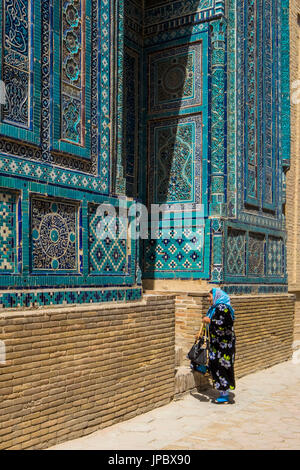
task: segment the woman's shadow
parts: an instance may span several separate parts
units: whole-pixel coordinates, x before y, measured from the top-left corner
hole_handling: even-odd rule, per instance
[[[210,386],[208,381],[207,380],[207,384],[203,384],[197,387],[195,392],[195,389],[190,392],[190,395],[201,402],[210,402],[220,406],[222,405],[216,402],[216,400],[219,396],[219,392]],[[235,395],[233,392],[229,392],[229,400],[228,404],[235,404]],[[193,374],[199,374],[196,370]]]

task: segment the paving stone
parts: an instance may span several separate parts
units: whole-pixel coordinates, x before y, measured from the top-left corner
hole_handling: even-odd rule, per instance
[[[128,421],[97,432],[84,438],[57,445],[52,449],[144,449],[155,450],[232,449],[238,450],[249,449],[300,449],[300,432],[298,396],[296,392],[300,385],[300,366],[290,362],[284,364],[284,384],[280,364],[274,367],[243,378],[238,381],[235,393],[236,405],[218,406],[206,401],[202,401],[198,398],[204,397],[203,393],[191,393],[174,402]]]

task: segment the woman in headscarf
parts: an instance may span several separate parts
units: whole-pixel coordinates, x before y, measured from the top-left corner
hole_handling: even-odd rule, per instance
[[[233,324],[234,324],[234,311],[231,305],[229,296],[223,291],[217,288],[213,288],[209,294],[209,301],[211,306],[203,320],[204,324],[209,325],[210,340],[209,361],[209,370],[211,374],[215,388],[220,392],[220,397],[215,401],[218,403],[228,403],[229,399],[228,391],[235,389],[234,365],[235,353],[235,336]]]

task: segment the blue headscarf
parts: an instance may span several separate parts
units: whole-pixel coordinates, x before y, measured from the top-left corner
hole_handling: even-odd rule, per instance
[[[207,313],[207,317],[211,319],[214,314],[215,311],[217,306],[221,304],[224,304],[229,310],[233,320],[235,319],[234,310],[231,305],[230,297],[229,297],[227,293],[222,290],[218,288],[213,288],[212,290],[213,300],[213,304],[209,309]]]

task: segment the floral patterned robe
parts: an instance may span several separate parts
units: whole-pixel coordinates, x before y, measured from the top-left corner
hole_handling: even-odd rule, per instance
[[[223,303],[217,306],[212,318],[209,329],[210,335],[209,366],[209,370],[211,374],[215,388],[220,391],[235,390],[234,364],[235,354],[235,335],[233,325],[234,322],[228,308]]]

